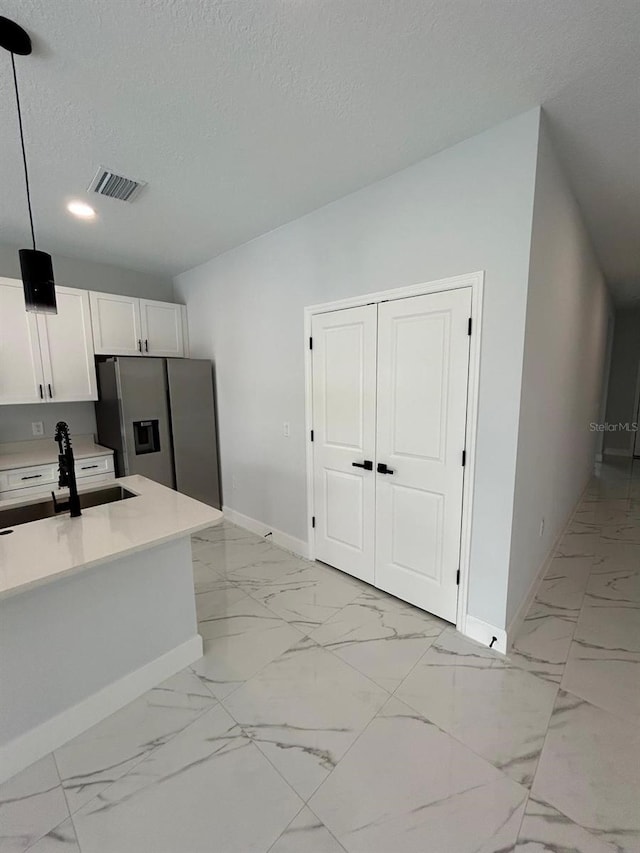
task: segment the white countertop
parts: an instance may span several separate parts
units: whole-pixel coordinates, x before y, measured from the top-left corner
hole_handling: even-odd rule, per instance
[[[70,518],[68,513],[12,527],[13,533],[0,536],[0,598],[4,598],[84,569],[194,533],[222,521],[222,512],[140,476],[129,476],[96,486],[79,487],[80,492],[120,485],[135,493],[136,497],[82,510],[80,518]],[[33,497],[0,501],[0,510],[35,502]]]
[[[50,438],[10,443],[0,443],[0,470],[5,470],[54,463],[58,461],[58,446],[51,436]],[[92,435],[80,435],[71,438],[75,458],[79,459],[99,456],[112,455],[114,451],[100,445],[96,444]]]

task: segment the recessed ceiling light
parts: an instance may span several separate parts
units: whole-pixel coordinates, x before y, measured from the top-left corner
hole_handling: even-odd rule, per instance
[[[73,215],[82,219],[93,219],[96,215],[96,211],[89,205],[81,201],[72,201],[67,204],[67,210]]]

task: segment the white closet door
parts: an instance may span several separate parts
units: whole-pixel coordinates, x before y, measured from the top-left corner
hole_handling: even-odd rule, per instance
[[[376,343],[376,305],[371,305],[313,316],[312,324],[313,346],[312,357],[313,375],[314,477],[315,534],[316,558],[373,584],[374,566],[375,479],[374,467],[375,451]],[[371,468],[355,467],[369,462]]]
[[[465,446],[466,405],[469,350],[468,321],[471,309],[471,288],[456,290],[387,302],[379,305],[376,504],[376,552],[375,585],[451,622],[456,621],[463,482],[462,452]],[[386,466],[388,474],[378,472]]]

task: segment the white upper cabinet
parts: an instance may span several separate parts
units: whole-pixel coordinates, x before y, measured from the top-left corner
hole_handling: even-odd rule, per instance
[[[144,353],[152,356],[175,357],[183,357],[184,351],[182,317],[182,306],[170,303],[141,299],[140,304],[141,324]]]
[[[40,402],[44,399],[44,377],[38,335],[37,314],[26,312],[22,282],[11,279],[0,278],[0,404],[20,404]]]
[[[59,402],[98,400],[97,386],[88,291],[56,286],[57,315],[38,315],[38,325],[43,364],[45,391],[47,398]]]
[[[0,279],[0,404],[84,401],[97,400],[97,390],[88,291],[56,286],[58,313],[54,315],[30,313],[25,310],[22,282],[17,280]]]
[[[91,311],[95,349],[96,354],[112,355],[182,357],[185,353],[183,323],[184,306],[166,302],[91,292]]]
[[[164,302],[56,286],[57,314],[40,314],[26,311],[21,280],[0,277],[0,405],[60,402],[93,401],[98,399],[94,354],[105,355],[183,357],[189,354],[185,306]]]
[[[94,344],[96,354],[137,356],[142,354],[142,339],[140,317],[140,302],[139,298],[103,293],[91,292],[90,297]]]

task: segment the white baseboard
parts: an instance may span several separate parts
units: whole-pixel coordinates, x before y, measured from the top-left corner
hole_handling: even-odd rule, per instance
[[[572,522],[591,479],[591,474],[582,489],[576,502],[570,512],[542,562],[532,582],[526,595],[519,606],[507,629],[507,648],[510,648],[519,632],[538,591],[540,585],[547,572],[556,552],[560,541],[567,531]]]
[[[507,646],[507,634],[505,629],[500,629],[469,614],[467,614],[465,621],[465,626],[462,632],[464,635],[480,643],[485,646],[491,646],[494,650],[505,654]],[[491,645],[494,636],[497,640]]]
[[[518,608],[506,631],[507,637],[507,648],[510,649],[528,613],[538,591],[540,585],[547,572],[549,566],[554,555],[558,543],[565,530],[567,525],[565,525],[541,564],[531,584],[527,593]],[[573,516],[573,512],[569,519],[571,520]]]
[[[224,515],[229,521],[258,535],[264,537],[267,533],[271,533],[270,540],[275,544],[282,548],[306,559],[309,559],[309,547],[307,542],[297,538],[257,520],[236,511],[224,505],[222,509]]]
[[[203,652],[202,639],[198,634],[191,639],[124,677],[88,697],[84,700],[1,747],[0,752],[0,783],[6,780],[139,697],[144,693],[199,659]]]

